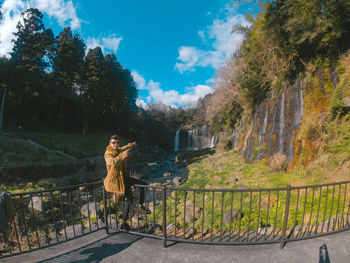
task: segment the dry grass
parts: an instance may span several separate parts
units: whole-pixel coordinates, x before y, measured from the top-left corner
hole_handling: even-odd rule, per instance
[[[285,154],[280,153],[276,153],[271,157],[269,159],[269,167],[274,171],[286,171],[287,169],[287,158]]]

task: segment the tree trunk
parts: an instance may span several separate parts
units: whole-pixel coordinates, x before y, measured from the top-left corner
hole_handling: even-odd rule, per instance
[[[0,133],[2,132],[3,128],[3,120],[4,108],[5,104],[6,92],[6,86],[4,89],[2,100],[0,112]]]

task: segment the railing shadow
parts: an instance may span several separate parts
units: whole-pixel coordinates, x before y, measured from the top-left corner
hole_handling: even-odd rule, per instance
[[[111,243],[110,239],[114,236],[112,235],[105,237],[74,250],[53,257],[40,261],[40,263],[49,262],[100,262],[104,259],[117,254],[124,250],[128,248],[135,242],[143,238],[144,237],[140,237],[132,236],[133,240],[129,242],[121,243]],[[117,235],[118,233],[114,234]]]

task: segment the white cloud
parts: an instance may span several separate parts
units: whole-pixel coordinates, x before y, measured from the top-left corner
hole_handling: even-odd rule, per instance
[[[143,100],[139,99],[136,100],[136,105],[139,107],[145,109],[143,110],[147,110],[149,107],[147,103]]]
[[[42,12],[47,15],[51,18],[56,18],[60,26],[64,26],[68,23],[72,29],[80,29],[81,20],[77,16],[76,12],[76,8],[71,0],[70,1],[58,0],[31,0],[27,1],[19,0],[5,0],[2,6],[1,13],[2,11],[3,17],[0,26],[0,56],[9,56],[8,53],[12,51],[14,43],[11,41],[15,38],[13,34],[18,31],[16,27],[21,18],[21,13],[30,7],[37,8]]]
[[[112,34],[112,35],[108,37],[104,37],[100,39],[98,38],[93,38],[91,37],[87,39],[87,47],[86,51],[88,52],[89,50],[94,48],[98,46],[102,48],[103,53],[105,49],[112,50],[113,52],[117,52],[120,42],[124,39],[121,37],[116,37],[115,34]]]
[[[171,90],[165,91],[160,87],[160,83],[152,80],[146,81],[143,76],[136,71],[133,71],[132,74],[136,84],[139,89],[148,91],[148,95],[145,99],[143,98],[139,98],[139,105],[143,105],[146,99],[147,103],[156,102],[162,102],[166,105],[175,107],[180,106],[186,107],[191,106],[195,104],[199,98],[202,98],[209,93],[213,92],[212,88],[206,85],[198,85],[189,87],[184,89],[188,92],[181,95],[177,90]]]
[[[48,16],[56,18],[60,26],[63,27],[67,25],[65,24],[69,21],[69,25],[73,31],[74,30],[79,29],[81,25],[81,21],[77,16],[76,12],[76,8],[71,0],[66,2],[63,0],[31,0],[30,2],[31,6],[38,8],[41,12],[46,13]]]
[[[234,25],[240,24],[245,26],[250,25],[243,15],[237,14],[231,9],[227,9],[226,12],[225,18],[213,20],[212,24],[204,30],[198,31],[198,34],[204,43],[211,43],[209,49],[202,49],[192,46],[181,46],[179,49],[179,55],[175,67],[181,74],[185,71],[195,71],[195,67],[206,67],[210,66],[215,69],[222,65],[225,60],[238,48],[242,40],[242,35],[235,33],[231,33]]]

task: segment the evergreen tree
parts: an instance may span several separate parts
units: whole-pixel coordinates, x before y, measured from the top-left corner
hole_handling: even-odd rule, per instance
[[[19,31],[13,34],[17,37],[14,41],[14,47],[11,53],[11,73],[10,80],[9,105],[11,105],[10,112],[11,117],[17,121],[16,125],[23,125],[30,128],[40,126],[41,122],[46,119],[46,109],[48,105],[48,97],[50,95],[47,89],[48,80],[45,71],[49,66],[47,55],[53,41],[53,34],[51,29],[45,29],[42,19],[43,15],[38,9],[31,8],[22,13],[23,22],[19,22],[17,28]]]
[[[80,120],[79,101],[79,94],[82,83],[82,80],[84,72],[85,45],[81,37],[77,34],[73,36],[71,29],[67,26],[58,36],[50,53],[50,59],[52,67],[51,78],[51,87],[52,91],[50,107],[49,111],[51,116],[55,116],[51,125],[56,128],[61,128],[76,129],[81,126]]]

